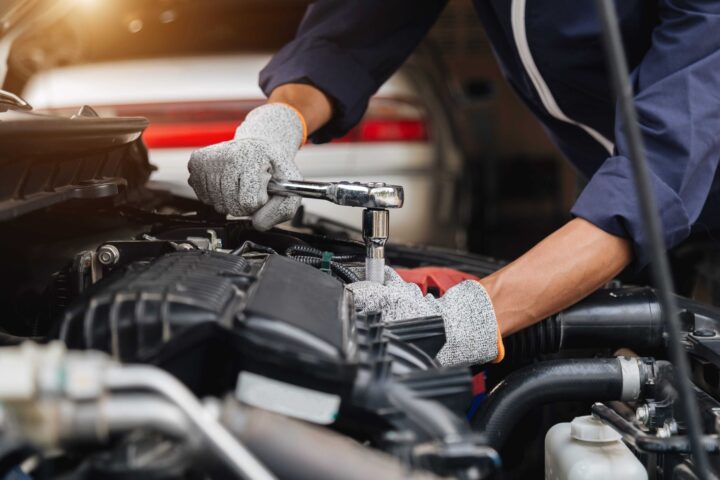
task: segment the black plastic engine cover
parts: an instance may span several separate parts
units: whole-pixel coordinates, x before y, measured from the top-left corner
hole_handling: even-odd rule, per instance
[[[398,438],[411,438],[415,441],[391,446],[402,459],[414,455],[416,443],[443,442],[448,432],[428,427],[425,407],[417,411],[407,405],[432,405],[431,412],[453,420],[462,451],[474,451],[481,439],[467,429],[460,419],[471,400],[471,378],[468,369],[438,368],[432,357],[444,339],[441,318],[407,320],[391,328],[383,322],[381,312],[357,315],[343,284],[327,273],[278,254],[245,258],[223,253],[194,251],[170,253],[149,262],[137,262],[107,278],[65,314],[60,336],[71,348],[104,350],[120,360],[155,364],[175,375],[199,396],[226,396],[230,391],[249,404],[310,421],[333,423],[334,427],[360,439],[378,438],[390,429],[402,432]],[[439,470],[475,468],[480,459],[463,454],[463,458],[438,459]]]
[[[354,372],[355,333],[351,326],[353,313],[341,283],[323,272],[285,257],[271,255],[264,259],[249,261],[241,257],[217,252],[192,251],[167,254],[152,262],[138,262],[98,284],[94,291],[68,310],[62,323],[60,337],[70,348],[102,350],[125,362],[150,362],[171,371],[197,392],[208,394],[225,392],[233,387],[239,370],[247,370],[322,390],[346,390]]]
[[[349,335],[350,324],[348,316],[343,310],[347,308],[343,302],[344,286],[331,275],[321,273],[316,269],[296,261],[276,255],[268,257],[261,269],[257,283],[251,287],[245,309],[245,315],[249,322],[265,319],[285,322],[299,331],[311,335],[307,340],[321,348],[317,343],[317,338],[327,344],[329,354],[345,356]]]

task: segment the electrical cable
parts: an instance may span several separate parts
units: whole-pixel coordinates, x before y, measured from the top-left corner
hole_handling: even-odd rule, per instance
[[[351,254],[347,255],[331,255],[326,263],[330,271],[346,283],[352,283],[360,281],[359,276],[349,268],[342,264],[346,262],[356,262],[364,259],[364,256]],[[309,246],[301,245],[290,246],[286,251],[286,256],[300,262],[322,269],[325,262],[325,252]]]
[[[300,255],[308,256],[322,257],[323,253],[324,252],[319,249],[305,245],[296,245],[289,247],[286,251],[286,256],[293,257]],[[332,260],[339,263],[354,262],[362,262],[366,257],[362,254],[347,254],[345,255],[333,255]]]
[[[652,192],[646,155],[633,98],[633,91],[630,83],[627,62],[622,42],[615,5],[611,0],[595,0],[596,7],[602,23],[602,35],[612,82],[629,149],[629,157],[632,167],[635,184],[638,194],[644,227],[648,235],[651,259],[651,269],[658,292],[658,296],[667,330],[670,357],[676,369],[678,390],[693,454],[694,468],[700,478],[716,478],[710,468],[710,464],[702,440],[703,434],[698,407],[691,386],[690,378],[691,372],[681,340],[681,331],[676,300],[672,293],[674,289],[656,203]]]
[[[360,281],[360,277],[351,270],[345,266],[332,260],[329,264],[331,272],[346,283],[354,283]],[[299,262],[319,268],[321,268],[323,260],[322,258],[307,256],[294,256],[296,257],[289,257]]]
[[[241,256],[249,251],[253,251],[268,254],[278,254],[275,250],[269,247],[247,240],[239,247],[229,252],[231,256],[232,255]]]

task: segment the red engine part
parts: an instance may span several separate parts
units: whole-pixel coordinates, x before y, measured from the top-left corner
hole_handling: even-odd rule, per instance
[[[466,280],[481,280],[477,276],[446,267],[423,267],[412,269],[398,269],[397,272],[404,281],[417,284],[425,296],[429,292],[442,296],[449,288]]]

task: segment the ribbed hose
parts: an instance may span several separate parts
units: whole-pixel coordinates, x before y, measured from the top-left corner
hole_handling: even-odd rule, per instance
[[[502,448],[517,422],[533,407],[556,401],[581,400],[594,401],[623,400],[623,370],[619,358],[604,358],[600,359],[582,359],[560,360],[537,363],[512,373],[492,390],[473,422],[473,428],[485,432],[491,445],[497,449]]]
[[[516,360],[529,360],[540,354],[548,354],[570,349],[615,349],[625,347],[636,351],[649,352],[665,347],[665,331],[661,316],[661,310],[654,290],[647,288],[625,287],[599,290],[579,303],[539,323],[518,332],[504,339],[507,359]],[[695,311],[696,306],[688,302],[686,307],[690,312]]]
[[[561,346],[561,326],[556,315],[515,333],[503,339],[506,354],[506,358],[519,361],[531,359],[538,355],[558,352]]]

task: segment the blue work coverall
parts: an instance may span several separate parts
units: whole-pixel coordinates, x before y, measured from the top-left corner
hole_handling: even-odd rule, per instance
[[[572,215],[586,219],[605,231],[631,239],[639,266],[648,262],[648,243],[642,226],[625,140],[606,69],[599,22],[592,0],[475,0],[474,4],[508,82],[539,119],[562,152],[589,181],[572,209]],[[720,151],[720,0],[616,0],[618,12],[653,183],[667,245],[671,248],[688,237],[692,229],[720,230],[720,182],[716,174]],[[333,119],[312,137],[319,143],[343,135],[362,118],[370,97],[407,58],[432,25],[448,2],[440,0],[319,0],[309,7],[295,39],[278,52],[261,74],[260,83],[266,94],[284,83],[301,82],[313,84],[331,98],[336,108]]]

